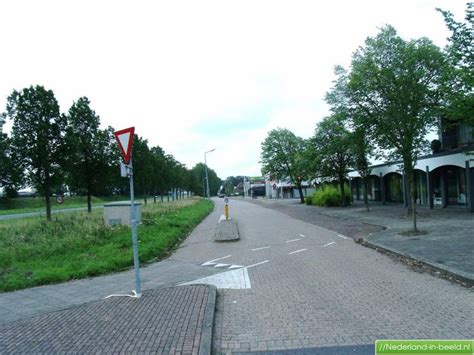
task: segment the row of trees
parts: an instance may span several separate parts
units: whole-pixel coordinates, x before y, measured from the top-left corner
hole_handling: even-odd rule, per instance
[[[388,161],[400,160],[408,181],[409,209],[413,217],[413,229],[417,231],[416,216],[414,168],[418,157],[430,147],[425,135],[443,119],[444,126],[460,122],[474,126],[474,100],[473,3],[467,3],[465,22],[456,22],[451,13],[438,9],[451,33],[448,46],[442,51],[427,38],[404,41],[392,26],[385,26],[376,36],[368,39],[353,55],[349,71],[338,65],[335,70],[336,79],[333,86],[326,95],[325,100],[330,106],[331,114],[318,123],[313,137],[305,140],[284,129],[273,129],[262,144],[261,161],[263,174],[276,178],[290,178],[301,192],[301,181],[318,177],[329,177],[337,180],[340,187],[342,205],[344,202],[344,182],[350,169],[358,170],[364,181],[367,207],[367,183],[370,173],[370,157],[384,158]]]
[[[89,213],[91,209],[91,195],[127,194],[129,188],[126,179],[120,177],[119,171],[120,153],[111,128],[101,129],[99,116],[91,109],[89,100],[85,97],[81,97],[72,105],[67,113],[61,114],[59,105],[52,91],[40,86],[33,86],[19,91],[14,91],[8,98],[5,116],[13,122],[11,136],[0,135],[0,185],[9,196],[15,196],[17,191],[26,186],[34,187],[46,200],[47,219],[51,221],[51,205],[50,198],[53,193],[61,193],[68,191],[74,194],[87,196]],[[159,146],[149,147],[147,140],[135,135],[133,147],[135,187],[138,194],[147,195],[167,195],[169,191],[189,191],[195,194],[203,194],[204,164],[197,164],[193,169],[188,169],[171,155],[165,153]],[[221,183],[215,172],[209,168],[210,191],[215,195]]]

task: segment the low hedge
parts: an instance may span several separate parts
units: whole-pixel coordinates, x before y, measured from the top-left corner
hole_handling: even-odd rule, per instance
[[[338,188],[331,185],[326,185],[317,190],[311,197],[311,204],[319,206],[330,207],[341,206],[341,196],[340,192]],[[345,205],[348,205],[350,201],[350,191],[348,186],[346,186],[344,191],[344,195]]]

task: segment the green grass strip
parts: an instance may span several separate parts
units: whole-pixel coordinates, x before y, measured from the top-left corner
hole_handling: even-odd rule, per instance
[[[102,219],[102,211],[95,210],[90,214],[83,212],[74,212],[53,216],[53,222],[47,222],[42,218],[26,218],[18,220],[0,221],[0,291],[11,291],[41,285],[88,277],[123,270],[133,266],[132,245],[130,228],[124,226],[111,228],[105,226]],[[213,203],[207,200],[185,199],[177,202],[149,204],[142,208],[142,224],[138,227],[140,263],[148,263],[163,259],[181,243],[187,236],[213,209]]]

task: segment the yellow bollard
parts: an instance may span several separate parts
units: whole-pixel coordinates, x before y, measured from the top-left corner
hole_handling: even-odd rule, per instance
[[[229,218],[229,211],[228,204],[228,200],[226,197],[225,202],[225,215],[227,221]]]

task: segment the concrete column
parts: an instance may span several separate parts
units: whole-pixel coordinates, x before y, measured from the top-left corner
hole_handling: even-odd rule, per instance
[[[469,160],[468,160],[464,163],[466,163],[466,193],[467,205],[470,212],[474,212],[474,167],[472,167],[471,169]]]
[[[350,197],[350,203],[353,203],[353,195],[352,186],[353,188],[352,184],[352,180],[349,176],[349,181]]]
[[[426,166],[426,174],[427,192],[427,198],[428,204],[430,209],[433,209],[434,206],[433,201],[433,196],[432,187],[429,169],[429,166]]]
[[[384,206],[386,204],[385,187],[384,177],[383,177],[382,173],[379,174],[380,178],[380,183],[381,201]]]
[[[441,168],[440,175],[440,186],[442,202],[442,206],[443,208],[447,207],[449,201],[448,192],[448,183],[447,172],[445,168]]]

